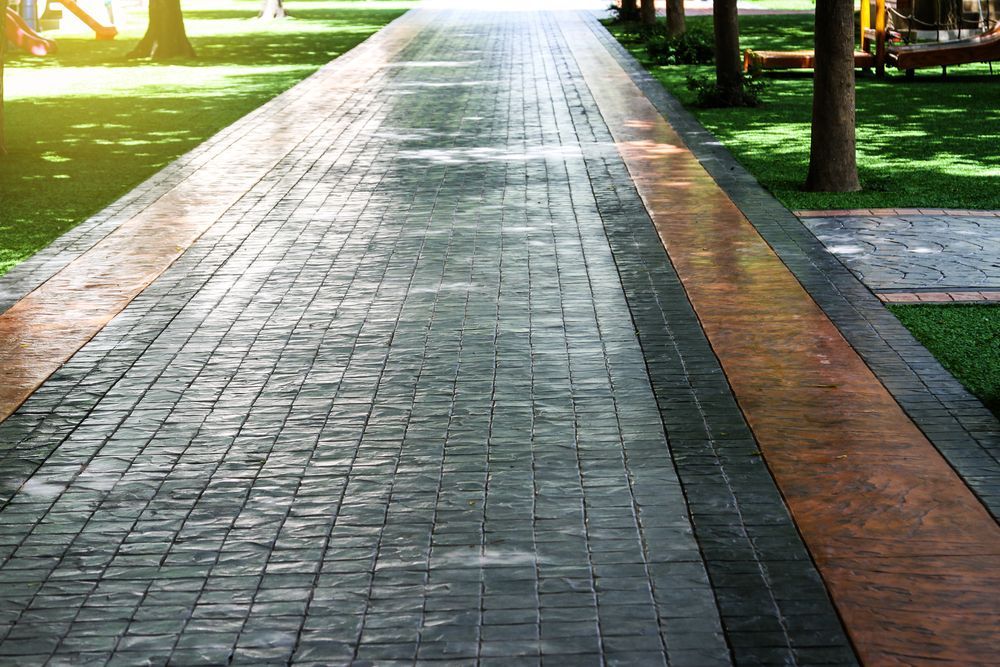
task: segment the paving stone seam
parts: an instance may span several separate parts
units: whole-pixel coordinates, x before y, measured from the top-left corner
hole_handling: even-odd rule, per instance
[[[461,357],[465,336],[464,326],[459,341],[459,361],[456,365],[454,376],[451,382],[452,392],[448,410],[448,422],[445,432],[445,444],[451,440],[457,404],[457,387],[461,371]],[[499,339],[500,327],[500,305],[501,281],[497,280],[495,320],[493,331],[493,357],[491,383],[490,405],[494,406],[496,402],[497,370],[498,349],[495,343]],[[444,474],[445,462],[443,458],[436,480],[435,501],[432,524],[437,527],[444,487]],[[427,606],[427,597],[421,605],[421,622],[415,648],[415,653],[419,662],[426,632]],[[486,552],[486,515],[484,507],[483,517],[480,523],[480,555]],[[471,290],[466,296],[463,315],[463,322],[468,321]],[[485,477],[484,493],[488,498],[489,486],[489,460],[487,459]],[[502,275],[503,239],[501,222],[499,267]],[[423,581],[429,586],[431,580],[430,559],[428,559],[427,569]],[[493,434],[493,410],[491,410],[487,436],[492,440]],[[478,613],[479,626],[483,625],[485,612],[480,601]],[[485,594],[485,586],[480,575],[479,592],[481,601]],[[433,325],[428,327],[425,339],[425,349]],[[439,284],[443,284],[447,271],[442,269]],[[432,529],[430,550],[433,550],[435,531]],[[483,188],[480,192],[480,201],[482,201],[486,183],[485,178]],[[469,270],[470,277],[475,271],[475,261]],[[477,257],[475,240],[473,246],[473,256]],[[477,645],[477,656],[481,651],[481,645]],[[439,303],[435,300],[435,313]],[[450,250],[452,238],[449,238]],[[481,643],[481,632],[478,638]],[[490,137],[494,128],[491,127]]]
[[[571,400],[571,407],[573,414],[573,437],[577,445],[574,451],[577,475],[581,488],[585,487],[586,479],[584,462],[579,445],[581,416],[578,411],[578,404],[576,400]],[[596,566],[593,551],[588,544],[587,555],[587,561],[590,573],[590,588],[591,598],[596,609],[600,607],[600,599],[597,593],[595,579],[593,574]],[[571,385],[576,383],[575,381],[569,345],[564,337],[564,349]],[[600,626],[600,618],[598,614],[597,642],[602,654],[605,654],[605,638]],[[584,498],[581,503],[581,507],[585,526],[591,522],[591,513]],[[577,236],[582,249],[583,245],[582,233],[580,229],[581,222],[574,209],[575,223],[577,227]],[[551,45],[552,33],[548,26],[543,26],[544,38]],[[554,228],[550,228],[550,236],[554,248],[558,248],[557,239]],[[560,299],[560,304],[563,321],[566,321],[566,305]],[[662,639],[662,626],[657,618],[661,633],[661,645],[666,655],[667,648]],[[550,91],[552,87],[551,77],[545,77]],[[590,280],[588,271],[588,281],[592,294],[594,293],[593,284]],[[559,142],[561,146],[564,144],[560,136]],[[569,173],[564,162],[563,168]],[[595,308],[594,315],[596,321],[597,315]],[[601,343],[603,348],[604,342],[602,337]],[[649,574],[647,566],[646,571],[648,578]],[[550,211],[549,219],[553,218]],[[550,63],[545,62],[546,68]],[[549,165],[546,164],[546,173]],[[549,98],[555,98],[550,94]],[[534,378],[532,383],[534,387]]]
[[[691,511],[688,496],[684,489],[682,477],[672,453],[669,434],[665,425],[661,423],[662,435],[668,447],[664,453],[675,478],[680,483],[685,505],[685,512],[692,526],[697,534],[697,525],[694,516]],[[622,297],[628,305],[629,297],[624,287],[625,281],[617,265],[619,251],[616,251],[609,234],[606,234],[606,242],[608,251],[615,262],[620,284],[616,291],[620,291]],[[571,60],[572,56],[568,51],[566,36],[562,31],[558,31],[559,39],[549,48],[554,52],[558,53],[567,61]],[[632,497],[633,511],[642,532],[642,514],[640,510],[640,506],[635,497],[634,482],[630,475],[629,486]],[[572,85],[577,95],[581,94],[580,89],[576,84],[576,79],[581,77],[578,67],[574,62],[577,71],[570,77],[558,77],[564,87]],[[660,635],[664,653],[669,656],[674,651],[666,638],[667,629],[659,619]],[[587,273],[592,292],[596,294],[595,284],[589,269],[590,262],[585,261],[584,266]],[[728,637],[723,633],[724,641],[730,662],[733,658],[733,648]],[[608,356],[606,346],[605,337],[601,336],[602,345],[605,349],[604,357],[606,367],[611,378],[613,372],[608,364]],[[620,431],[623,427],[620,412],[617,406],[617,398],[612,398],[616,405],[615,412]],[[642,341],[638,325],[632,318],[632,328],[636,333],[636,337],[641,347]],[[704,571],[704,565],[707,560],[706,555],[698,544],[698,551]],[[721,614],[719,601],[713,590],[712,596],[716,609],[716,614]],[[590,176],[590,191],[596,203],[597,195],[593,187],[594,178]],[[600,329],[600,323],[595,300],[593,307],[594,316]],[[623,447],[626,469],[630,466],[628,451]],[[574,205],[574,215],[577,219],[578,232],[580,228],[580,214],[576,211]],[[581,233],[577,234],[580,238],[580,243],[586,257],[586,249]],[[658,402],[653,391],[653,381],[648,378],[650,392],[654,394],[654,399]],[[557,32],[551,29],[556,23],[549,17],[550,34]],[[650,549],[648,542],[644,539],[643,547],[648,553]],[[644,357],[643,363],[647,373],[650,377],[648,365]],[[696,396],[695,400],[697,408],[701,413],[701,407]],[[590,174],[590,170],[584,159],[584,169]],[[646,570],[647,576],[653,581],[647,564]],[[601,226],[608,225],[602,216]],[[703,420],[706,430],[710,430],[707,423]],[[656,586],[654,581],[653,588],[654,596],[656,592]]]
[[[503,357],[499,343],[503,334],[503,324],[507,301],[504,274],[509,262],[505,261],[504,250],[506,246],[504,234],[506,219],[502,214],[499,220],[497,271],[499,275],[496,288],[496,323],[493,330],[494,342],[491,368],[490,412],[488,422],[488,447],[493,447],[498,440],[498,413],[502,404],[498,397],[497,388],[502,382],[501,368]],[[532,340],[534,310],[532,306],[532,263],[530,252],[525,262],[528,285],[527,306],[528,336],[524,346],[530,352],[529,381],[528,392],[532,409],[529,426],[531,440],[535,439],[537,426],[534,411],[536,396],[536,371]],[[484,572],[480,574],[479,643],[477,650],[477,659],[481,659],[483,651],[483,628],[487,621],[486,601],[488,592]],[[532,524],[531,536],[533,551],[532,566],[535,577],[534,595],[537,599],[541,577],[541,570],[538,555],[537,528]],[[531,516],[537,516],[538,502],[537,459],[532,450],[530,465],[532,476],[533,495],[531,502]],[[491,476],[496,467],[488,453],[484,467],[484,496],[488,504],[490,490],[496,487]],[[507,201],[513,182],[521,175],[505,162],[503,181],[503,201]],[[488,505],[484,509],[480,527],[481,538],[479,547],[483,556],[487,555],[489,527]],[[507,67],[507,85],[516,90],[517,75],[522,74],[523,64]],[[598,621],[595,628],[596,639],[604,652],[603,638]],[[503,138],[506,145],[511,145],[510,129],[508,125]],[[594,565],[591,552],[588,548],[588,564],[592,573]],[[540,610],[536,608],[535,619],[540,626]],[[597,599],[595,593],[591,598],[597,609]],[[580,463],[578,455],[576,460],[578,472]]]
[[[371,419],[376,407],[376,401],[378,394],[378,389],[382,386],[384,374],[390,363],[391,358],[392,342],[395,336],[396,329],[394,326],[393,333],[386,345],[390,352],[386,355],[378,378],[374,380],[375,390],[370,407],[360,428],[363,434]],[[307,599],[306,605],[307,615],[309,607],[312,602],[321,574],[321,568],[318,568],[314,576],[314,584]],[[419,379],[424,372],[425,364],[423,361],[417,375],[417,381],[413,386],[413,394],[410,398],[410,403],[409,410],[412,411],[414,406]],[[385,530],[386,522],[389,511],[389,505],[386,504],[383,519],[382,529],[376,545],[376,552],[380,551]],[[391,496],[400,462],[402,458],[400,455],[395,458],[395,465],[389,485],[388,493]],[[337,526],[337,516],[330,523],[329,528],[323,540],[324,550],[329,543],[333,532]],[[360,648],[360,636],[363,634],[365,626],[365,620],[362,621],[357,641],[354,648],[354,659],[358,659],[358,651]],[[369,586],[367,598],[370,604],[375,584],[375,577],[372,576]],[[338,506],[343,502],[348,490],[348,485],[344,484],[337,502]],[[297,636],[296,643],[292,650],[293,657],[301,642],[304,623]],[[396,317],[396,322],[397,326],[402,315],[405,309],[405,302],[400,302]],[[361,450],[360,443],[353,453],[350,465],[353,468],[355,462],[356,462]],[[412,285],[416,270],[416,264],[414,264],[414,272],[411,276],[407,288]],[[409,420],[403,432],[403,438],[404,440],[410,426]],[[427,328],[425,335],[425,344],[430,335],[431,328]],[[367,605],[362,619],[367,619],[368,611]],[[380,286],[384,282],[386,273],[384,274]],[[363,260],[358,265],[359,270],[363,263]],[[325,424],[329,422],[329,414],[326,419]],[[438,303],[435,301],[435,310]],[[418,251],[418,257],[422,250]],[[372,301],[369,305],[373,305]],[[397,242],[400,237],[397,237]],[[402,448],[402,441],[400,445]]]
[[[530,286],[539,270],[531,271],[536,262],[529,251],[526,259],[529,284],[527,318],[529,332],[525,346],[531,355],[530,384],[530,395],[533,408],[530,427],[532,440],[537,437],[537,423],[533,412],[538,400],[536,390],[539,381],[534,351],[537,344],[533,340],[536,319],[535,292]],[[498,242],[500,246],[499,265],[500,279],[497,286],[497,307],[496,311],[497,325],[494,331],[496,341],[501,336],[505,307],[510,298],[505,293],[503,276],[507,265],[502,251],[505,246],[504,234],[505,220],[501,219]],[[589,536],[585,531],[587,568],[589,572],[589,598],[594,609],[600,609],[600,600],[596,590],[594,575],[596,564]],[[531,516],[538,516],[539,463],[533,450],[531,456],[531,472],[536,493],[532,500]],[[493,361],[491,405],[496,406],[498,399],[496,389],[500,379],[498,373],[501,362],[499,347],[495,347]],[[575,478],[581,489],[586,488],[586,478],[580,447],[574,448]],[[568,371],[568,383],[571,388],[575,385],[572,358],[564,335],[560,358]],[[580,428],[581,418],[578,412],[577,400],[571,396],[569,405],[573,418],[573,438],[576,443],[580,443]],[[602,654],[606,652],[605,639],[598,611],[595,615],[594,632],[598,647]],[[556,257],[555,276],[559,290],[563,291],[559,267],[557,238],[554,229],[550,227],[549,234]],[[532,526],[532,537],[536,555],[532,563],[537,581],[542,581],[542,572],[537,554],[538,529]],[[505,200],[511,180],[521,177],[517,171],[513,172],[507,163],[504,178]],[[491,409],[489,424],[489,434],[491,443],[497,435],[496,411]],[[590,514],[585,495],[579,499],[579,506],[586,526]],[[485,513],[481,529],[483,538],[481,547],[486,553],[487,519]],[[491,487],[491,461],[488,456],[486,463],[487,493]],[[509,84],[513,89],[515,78],[514,68],[509,68]],[[565,303],[560,299],[560,310],[562,321],[566,321]],[[534,109],[536,119],[541,122],[542,111],[540,106]],[[480,614],[481,623],[486,620],[486,610],[481,607]],[[537,73],[536,62],[531,62],[531,72]],[[526,115],[527,108],[522,106],[520,113]],[[481,595],[485,596],[486,592],[484,585]],[[534,594],[538,594],[537,583]],[[516,271],[516,267],[511,267],[511,271]],[[538,612],[535,619],[541,618]],[[519,217],[514,223],[521,222]]]
[[[635,481],[633,475],[629,474],[627,482],[628,484],[632,510],[642,538],[642,546],[646,556],[643,566],[646,577],[651,583],[651,592],[655,595],[657,589],[649,567],[649,553],[650,549],[641,518],[640,506],[636,498]],[[623,426],[619,401],[614,392],[614,374],[609,362],[606,338],[602,331],[601,321],[595,300],[591,304],[591,309],[600,337],[603,354],[604,365],[612,385],[612,403],[619,434],[623,433]],[[587,275],[587,280],[592,294],[596,294],[595,283],[592,273],[589,269],[590,262],[586,261],[587,251],[581,228],[581,221],[575,210],[577,233],[581,250],[584,256],[584,270]],[[669,657],[672,652],[667,644],[665,636],[666,628],[661,618],[658,617],[659,639],[663,653]],[[620,436],[625,470],[630,471],[635,462],[630,461],[630,456],[624,439]],[[572,356],[571,351],[567,345],[566,352],[567,362],[570,366],[570,382],[576,384],[579,380],[574,372],[570,361]],[[576,401],[573,401],[574,424],[578,424],[580,419],[577,409]],[[553,246],[558,249],[557,238],[554,230],[550,230]],[[567,313],[565,303],[561,302],[563,317],[565,322]],[[599,635],[602,647],[603,648],[603,633]],[[662,436],[666,442],[666,434],[664,430]],[[583,513],[587,516],[586,505]],[[690,511],[685,511],[690,519]],[[599,597],[595,594],[595,600],[599,601]],[[591,553],[592,569],[594,565]],[[560,274],[560,290],[562,290]],[[574,437],[578,436],[575,430]]]
[[[910,417],[996,519],[1000,519],[1000,422],[974,397],[970,395],[884,307],[880,300],[816,239],[794,216],[761,187],[717,140],[631,56],[597,20],[596,15],[590,14],[591,28],[640,89],[680,135],[693,154],[739,208]]]
[[[651,251],[676,280],[671,263],[655,234],[652,223],[647,216],[643,215],[645,219],[642,224],[632,223],[621,230],[634,238],[630,247],[615,247],[613,240],[614,256],[623,284],[627,285],[632,281],[627,275],[622,264],[628,256],[634,254],[634,248],[656,249]],[[699,341],[718,369],[722,384],[728,389],[728,384],[709,342],[705,339],[686,294],[678,283],[673,296],[686,305],[685,313],[694,323],[699,335]],[[784,516],[785,525],[789,526],[797,537],[797,545],[801,558],[810,563],[815,574],[815,568],[811,556],[805,548],[797,529],[787,512],[784,502],[770,473],[765,466],[763,473]],[[653,332],[639,320],[634,322],[642,345],[646,352],[646,363],[649,374],[655,386],[661,374],[649,363],[653,353],[648,347]],[[819,583],[821,600],[818,608],[828,614],[839,635],[842,646],[850,646],[841,626],[835,609],[830,601],[824,585]],[[783,611],[783,605],[778,602],[771,590],[767,587],[768,595],[774,609],[778,612],[777,619],[785,636],[786,644],[791,650],[799,646],[795,633],[789,630]],[[667,312],[656,289],[647,289],[637,286],[635,291],[627,297],[635,321],[636,315],[635,306],[644,298],[652,298],[657,304],[660,311]],[[695,393],[694,400],[700,414],[700,418],[710,442],[715,440],[717,435],[709,417],[702,406],[700,398]],[[672,327],[669,321],[664,317],[658,326],[667,332],[678,355],[681,367],[687,375],[686,363],[671,332]],[[766,562],[754,548],[751,552],[758,571],[765,582],[772,579]],[[723,462],[719,469],[722,478],[727,486],[734,490],[735,486]],[[752,439],[739,407],[734,402],[732,407],[748,437]],[[743,514],[742,503],[737,501],[735,505],[735,513],[740,524],[745,525],[748,521]],[[698,520],[703,518],[699,512],[692,511],[693,523],[696,533],[703,524]],[[651,271],[645,256],[639,255],[639,259],[647,276],[652,276],[655,272]],[[809,658],[795,657],[793,653],[789,656],[794,664],[810,664]],[[848,653],[841,658],[845,664],[855,664],[853,660],[853,649],[848,649]],[[625,186],[632,197],[638,200],[638,194],[629,180]],[[686,498],[689,481],[682,469],[677,473],[685,486]],[[670,432],[668,410],[662,403],[660,409],[668,423],[667,427],[668,437]],[[711,565],[712,557],[699,545],[704,561]],[[600,183],[604,180],[599,173],[591,176],[591,183]],[[716,596],[716,602],[724,614],[727,609],[727,605]],[[712,443],[717,460],[723,460],[723,455]],[[719,577],[710,566],[708,575],[715,581]],[[613,227],[609,227],[608,232],[609,239],[615,239],[616,235]],[[675,452],[679,451],[679,444],[671,440],[671,450]],[[647,238],[640,242],[635,236],[638,230]],[[605,214],[605,226],[612,225],[612,219]],[[676,471],[678,464],[675,453],[671,458]],[[621,159],[615,151],[613,158],[617,164]],[[602,158],[604,169],[608,169],[607,158]],[[746,659],[747,655],[738,653],[736,657]],[[730,633],[727,629],[726,638],[730,642]],[[734,651],[733,645],[729,644],[730,652]],[[735,497],[742,497],[742,493],[737,492]],[[717,581],[713,588],[718,589],[719,585]],[[588,169],[592,168],[588,159]],[[672,319],[676,319],[676,315],[672,315]]]

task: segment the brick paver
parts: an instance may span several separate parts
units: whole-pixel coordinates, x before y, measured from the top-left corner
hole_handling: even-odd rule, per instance
[[[32,362],[30,396],[0,427],[0,663],[25,664],[368,664],[593,665],[856,664],[856,658],[816,568],[815,519],[806,520],[814,551],[808,552],[757,445],[774,443],[751,431],[713,348],[615,145],[615,136],[642,129],[607,112],[608,90],[592,90],[596,61],[620,84],[636,71],[589,15],[553,12],[511,1],[494,13],[471,3],[437,1],[407,15],[371,40],[190,154],[0,282],[11,340],[34,346],[31,315],[73,305],[73,289],[95,295],[86,282],[66,279],[94,269],[136,277],[112,263],[133,261],[123,236],[144,230],[180,207],[198,229],[164,250],[136,284],[113,285],[97,323],[81,322],[66,365]],[[985,498],[993,471],[960,443],[950,451],[976,474],[971,484]]]
[[[420,34],[397,54],[369,44],[368,57],[386,60],[365,82],[336,85],[343,72],[335,65],[296,90],[311,112],[309,123],[296,119],[297,103],[263,112],[290,122],[268,148],[239,154],[246,173],[262,173],[231,205],[210,207],[201,237],[0,425],[4,505],[0,517],[0,659],[16,662],[225,663],[451,660],[468,664],[729,664],[730,654],[601,217],[598,213],[573,117],[597,110],[569,80],[565,91],[557,75],[568,67],[553,26],[533,14],[420,11],[391,27],[388,35],[419,25]],[[167,192],[177,200],[198,183],[198,170]],[[324,105],[322,95],[344,95],[341,103]]]

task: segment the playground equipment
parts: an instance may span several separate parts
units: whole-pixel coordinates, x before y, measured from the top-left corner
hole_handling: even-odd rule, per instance
[[[50,55],[56,52],[56,43],[41,36],[29,27],[25,21],[12,9],[7,8],[4,15],[4,33],[9,41],[20,49],[37,56],[43,56]]]
[[[118,32],[115,27],[103,25],[86,12],[73,0],[57,0],[59,4],[79,18],[86,25],[95,32],[96,39],[101,40],[112,40],[117,36]]]
[[[887,63],[910,74],[917,68],[952,65],[1000,60],[1000,24],[998,20],[999,0],[874,0],[874,21],[872,21],[872,0],[862,0],[860,16],[862,50],[874,54],[877,73],[881,76]]]
[[[860,19],[860,50],[855,51],[855,67],[874,68],[879,76],[883,75],[887,64],[911,74],[918,68],[953,65],[1000,60],[1000,0],[861,0]],[[754,51],[749,49],[744,52],[744,70],[811,68],[815,65],[813,51]]]

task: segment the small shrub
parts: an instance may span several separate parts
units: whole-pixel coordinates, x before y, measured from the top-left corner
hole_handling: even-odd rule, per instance
[[[702,29],[693,29],[675,37],[670,37],[661,30],[647,38],[644,44],[647,53],[652,61],[661,65],[695,65],[712,63],[714,59],[714,49],[713,36],[709,31]]]
[[[744,74],[740,88],[734,95],[720,89],[714,78],[687,76],[687,88],[696,94],[696,105],[702,107],[755,107],[761,104],[761,96],[765,88],[765,82],[748,74]]]
[[[613,2],[609,5],[608,10],[611,15],[611,22],[617,24],[637,22],[640,19],[638,10],[627,11],[616,3]]]

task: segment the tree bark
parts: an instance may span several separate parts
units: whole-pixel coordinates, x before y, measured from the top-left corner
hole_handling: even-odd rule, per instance
[[[283,6],[283,0],[262,0],[261,7],[258,18],[262,20],[269,20],[282,19],[288,16]]]
[[[638,4],[638,0],[621,0],[619,18],[624,21],[633,21],[637,19],[639,15]]]
[[[180,0],[149,0],[149,23],[145,35],[136,47],[128,54],[128,58],[139,58],[148,57],[158,60],[174,58],[190,58],[196,55],[187,37],[180,4]]]
[[[855,112],[854,31],[852,0],[817,0],[815,18],[815,56],[810,161],[805,187],[811,191],[834,192],[850,192],[860,190],[856,161]]]
[[[667,0],[666,10],[667,32],[670,37],[676,37],[686,33],[686,28],[684,4],[683,0]]]
[[[655,0],[641,0],[640,5],[640,20],[643,25],[650,26],[655,25],[656,21],[656,17]]]
[[[716,0],[713,4],[713,15],[716,81],[720,95],[724,100],[731,103],[736,101],[740,95],[742,83],[742,71],[739,44],[739,26],[736,0]]]

